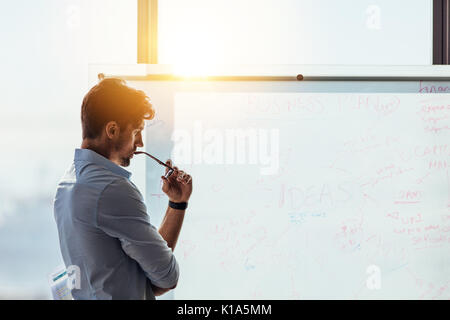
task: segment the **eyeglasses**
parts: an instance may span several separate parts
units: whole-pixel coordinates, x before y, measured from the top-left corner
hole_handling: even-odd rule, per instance
[[[134,154],[144,154],[148,156],[157,162],[161,165],[164,166],[169,169],[165,175],[166,178],[170,177],[171,175],[174,171],[174,169],[158,159],[150,154],[146,152],[142,151],[135,151]]]

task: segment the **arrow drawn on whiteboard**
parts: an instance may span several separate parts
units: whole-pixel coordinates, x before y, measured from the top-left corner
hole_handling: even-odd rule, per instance
[[[363,195],[366,201],[371,201],[376,204],[377,204],[377,202],[374,198],[370,196],[365,192],[363,192]]]
[[[349,171],[342,168],[340,168],[335,166],[337,161],[339,160],[340,156],[339,154],[338,154],[329,166],[328,166],[324,168],[334,169],[342,171],[346,173],[349,173]],[[337,152],[340,153],[344,153],[341,151]]]
[[[421,178],[420,178],[416,180],[417,184],[419,184],[423,183],[423,180],[430,175],[431,172],[428,172],[426,175]]]

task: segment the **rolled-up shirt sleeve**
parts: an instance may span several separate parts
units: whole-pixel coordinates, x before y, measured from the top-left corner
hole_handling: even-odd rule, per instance
[[[176,285],[179,277],[179,266],[172,251],[157,230],[151,223],[144,203],[141,194],[131,183],[124,179],[117,179],[106,186],[99,199],[96,219],[98,227],[110,236],[119,239],[122,247],[126,254],[137,262],[150,280],[156,286],[162,288],[170,288]]]

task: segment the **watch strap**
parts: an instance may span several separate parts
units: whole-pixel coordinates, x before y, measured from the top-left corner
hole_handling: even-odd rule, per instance
[[[173,202],[169,200],[169,207],[174,208],[172,209],[185,210],[187,208],[188,204],[187,202]]]

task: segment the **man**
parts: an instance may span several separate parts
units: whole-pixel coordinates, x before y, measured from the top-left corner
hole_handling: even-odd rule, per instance
[[[80,269],[80,288],[72,288],[73,299],[152,299],[176,287],[179,276],[179,267],[173,253],[179,235],[188,201],[192,191],[192,178],[177,168],[168,178],[162,176],[163,183],[162,189],[169,199],[169,206],[158,231],[150,222],[142,196],[136,186],[129,180],[131,173],[123,168],[128,166],[136,148],[144,146],[141,133],[144,127],[144,119],[151,119],[155,116],[152,106],[144,92],[128,87],[122,79],[103,79],[87,93],[83,100],[81,111],[82,133],[83,138],[81,148],[75,150],[74,161],[59,183],[54,202],[54,214],[58,229],[61,252],[66,266],[74,265]],[[167,164],[171,166],[171,161],[167,160]]]

